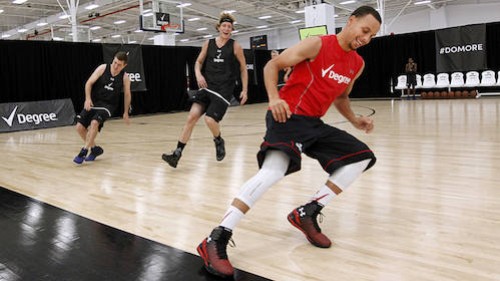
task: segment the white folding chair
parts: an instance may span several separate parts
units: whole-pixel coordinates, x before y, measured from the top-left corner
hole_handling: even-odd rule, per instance
[[[431,73],[427,74],[426,73],[423,77],[423,81],[422,88],[434,88],[436,84],[435,77],[435,75]]]
[[[496,82],[495,76],[495,72],[491,70],[486,70],[481,73],[481,79],[480,86],[483,87],[488,87],[495,86]]]
[[[461,72],[455,72],[451,74],[451,78],[450,87],[457,87],[455,88],[463,87],[464,85],[464,74]]]
[[[479,73],[476,71],[470,71],[466,73],[465,87],[476,87],[480,85]]]
[[[497,85],[500,86],[500,71],[498,71],[498,72],[497,79],[498,77]]]
[[[450,86],[449,75],[448,73],[439,73],[436,78],[436,84],[435,88],[447,88]]]
[[[407,77],[404,73],[404,75],[399,75],[397,79],[397,85],[393,88],[396,90],[401,90],[401,95],[404,95],[404,90],[407,89]]]
[[[416,74],[416,78],[417,84],[416,83],[415,89],[419,89],[422,88],[423,84],[422,83],[422,76],[418,74]]]

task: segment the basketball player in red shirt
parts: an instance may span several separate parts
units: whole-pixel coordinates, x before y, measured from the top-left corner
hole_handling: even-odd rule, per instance
[[[365,61],[357,54],[356,49],[369,43],[379,30],[382,19],[376,10],[368,6],[362,6],[355,10],[350,16],[346,25],[339,34],[308,38],[286,50],[282,54],[268,62],[264,70],[265,83],[269,98],[269,108],[266,118],[267,131],[257,156],[260,169],[256,175],[246,182],[228,209],[219,225],[211,233],[197,248],[207,270],[213,274],[224,276],[233,275],[234,270],[228,259],[226,249],[233,230],[244,215],[269,188],[287,175],[300,170],[302,153],[317,160],[325,171],[330,175],[325,184],[313,196],[309,202],[293,210],[288,216],[288,221],[295,227],[302,231],[310,243],[321,248],[328,248],[332,245],[330,239],[322,233],[316,218],[324,206],[353,183],[356,178],[375,164],[376,158],[368,146],[348,133],[324,123],[321,119],[333,103],[338,111],[356,128],[369,133],[373,128],[372,118],[355,115],[350,106],[349,96],[355,81],[363,71]],[[288,66],[295,66],[290,78],[283,88],[277,92],[278,71]]]

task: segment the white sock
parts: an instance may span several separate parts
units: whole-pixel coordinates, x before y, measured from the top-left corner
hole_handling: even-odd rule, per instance
[[[336,195],[327,185],[323,185],[314,195],[311,201],[316,201],[322,206],[326,206]]]
[[[220,224],[220,226],[233,230],[235,227],[241,220],[244,216],[244,213],[242,212],[237,208],[231,205],[228,209],[223,218]]]

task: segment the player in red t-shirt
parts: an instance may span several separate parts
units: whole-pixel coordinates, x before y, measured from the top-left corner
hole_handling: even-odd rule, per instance
[[[197,248],[207,270],[215,275],[228,276],[233,274],[234,270],[227,256],[226,248],[234,228],[244,215],[267,190],[286,175],[300,170],[302,153],[317,160],[325,171],[330,175],[325,183],[313,196],[309,202],[293,210],[288,216],[289,222],[304,233],[309,242],[320,248],[327,248],[331,246],[331,240],[322,233],[317,222],[317,217],[323,207],[344,190],[363,172],[373,166],[376,160],[374,153],[365,144],[346,132],[324,123],[321,118],[333,103],[339,112],[355,127],[368,133],[374,128],[372,118],[355,115],[350,106],[349,96],[355,81],[363,71],[364,61],[354,50],[369,43],[379,30],[382,19],[376,10],[368,6],[362,6],[354,11],[349,18],[347,24],[339,34],[308,38],[286,50],[279,56],[269,61],[264,70],[265,83],[269,98],[269,108],[266,118],[267,131],[257,156],[260,169],[257,174],[245,183],[224,216],[221,222]],[[291,66],[295,66],[291,76],[283,88],[278,92],[277,87],[279,70]]]

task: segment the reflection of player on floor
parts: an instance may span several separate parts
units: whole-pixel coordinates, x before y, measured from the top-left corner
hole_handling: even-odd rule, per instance
[[[118,106],[120,97],[119,96],[122,91],[124,92],[124,107],[123,120],[129,125],[129,110],[131,99],[131,95],[130,86],[131,82],[127,74],[123,70],[127,64],[128,58],[126,52],[119,52],[115,55],[111,64],[103,64],[97,67],[85,84],[85,99],[84,108],[77,118],[76,130],[84,141],[84,146],[78,155],[72,160],[79,165],[84,161],[94,161],[96,157],[103,153],[103,149],[99,146],[95,146],[95,138],[102,128],[105,121],[110,118]],[[90,153],[87,157],[87,155],[90,148]]]
[[[229,37],[234,29],[234,17],[230,14],[222,13],[216,27],[219,33],[217,38],[206,41],[203,45],[195,64],[195,70],[197,82],[200,89],[196,94],[191,97],[193,103],[190,110],[186,123],[182,131],[178,141],[177,147],[172,154],[163,154],[162,159],[175,168],[182,155],[182,151],[186,145],[197,122],[204,113],[205,115],[205,122],[213,135],[216,149],[216,157],[217,161],[222,161],[226,154],[224,142],[222,138],[219,123],[224,116],[230,103],[236,83],[237,77],[235,73],[235,64],[237,59],[239,66],[242,84],[242,90],[240,96],[241,104],[245,103],[247,99],[247,72],[245,59],[241,45]]]
[[[260,171],[244,184],[239,194],[233,201],[219,224],[197,248],[207,270],[215,275],[230,276],[235,271],[228,259],[226,248],[234,228],[254,204],[269,188],[287,175],[300,170],[302,153],[317,160],[325,171],[330,175],[325,183],[313,196],[309,202],[293,210],[288,216],[289,222],[304,233],[310,243],[321,248],[331,247],[331,240],[322,233],[317,221],[317,217],[324,206],[354,182],[354,180],[375,163],[376,158],[368,146],[345,131],[336,128],[326,124],[320,119],[333,103],[339,112],[356,128],[369,133],[373,128],[373,122],[371,118],[355,115],[350,106],[349,95],[355,81],[363,71],[364,61],[354,50],[369,43],[379,30],[381,23],[381,18],[377,11],[367,5],[354,10],[346,25],[339,34],[319,37],[311,37],[286,50],[282,54],[268,62],[264,70],[265,83],[269,98],[269,110],[266,117],[267,130],[258,155]],[[277,93],[278,70],[295,65],[293,74],[283,88]]]

